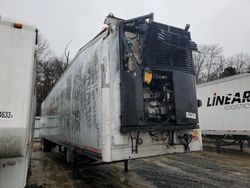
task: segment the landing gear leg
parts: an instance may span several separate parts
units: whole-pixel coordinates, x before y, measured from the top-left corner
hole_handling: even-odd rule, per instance
[[[220,153],[220,139],[218,138],[216,138],[216,143],[215,141],[216,148],[216,152],[219,153]]]
[[[80,170],[78,166],[77,152],[75,151],[72,152],[73,156],[72,155],[73,161],[72,160],[73,163],[73,179],[79,179],[80,177]]]
[[[240,139],[239,141],[240,147],[240,151],[243,152],[243,150],[244,140]]]
[[[128,160],[124,160],[124,172],[128,172]]]

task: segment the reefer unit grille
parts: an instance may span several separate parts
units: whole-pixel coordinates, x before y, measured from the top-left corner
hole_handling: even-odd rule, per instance
[[[194,74],[194,67],[192,61],[192,46],[190,40],[190,33],[182,29],[154,22],[148,25],[148,29],[145,38],[143,52],[144,50],[144,58],[147,63],[152,68],[165,68],[184,71],[189,73]]]

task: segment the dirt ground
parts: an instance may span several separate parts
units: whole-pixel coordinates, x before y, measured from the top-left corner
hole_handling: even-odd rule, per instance
[[[101,187],[110,188],[114,188],[118,187],[125,188],[129,187],[144,188],[152,187],[173,188],[188,188],[199,187],[203,188],[210,187],[214,188],[215,187],[239,188],[250,187],[250,148],[246,149],[245,152],[240,152],[238,148],[230,149],[223,149],[219,155],[211,144],[204,147],[204,151],[188,153],[170,155],[133,160],[129,160],[129,172],[123,172],[123,163],[120,163],[89,167],[81,171],[81,178],[78,180],[72,180],[72,170],[71,166],[65,163],[65,157],[61,154],[55,151],[47,153],[43,153],[40,149],[39,144],[35,143],[33,149],[33,155],[31,163],[32,167],[32,173],[28,179],[28,188],[78,188],[82,187],[91,188]]]

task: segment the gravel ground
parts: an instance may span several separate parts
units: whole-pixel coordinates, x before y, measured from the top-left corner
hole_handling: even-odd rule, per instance
[[[199,187],[203,188],[210,187],[215,188],[219,187],[236,188],[250,187],[250,148],[246,149],[245,152],[239,152],[238,148],[232,149],[223,149],[221,153],[216,153],[215,148],[211,145],[204,147],[204,151],[188,153],[170,155],[133,160],[129,160],[129,173],[123,173],[123,163],[120,163],[89,167],[81,171],[81,176],[79,180],[72,180],[72,171],[71,166],[65,163],[65,157],[61,154],[55,151],[48,153],[43,153],[40,149],[39,144],[34,144],[33,151],[33,155],[31,163],[32,169],[32,173],[28,179],[28,188],[60,188],[101,187],[114,188],[119,187],[124,188],[128,187],[145,188],[149,187],[176,188],[188,188]]]

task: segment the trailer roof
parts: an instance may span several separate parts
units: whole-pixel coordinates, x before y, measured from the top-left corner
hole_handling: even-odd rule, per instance
[[[232,76],[228,77],[219,79],[217,80],[212,81],[200,84],[197,85],[198,89],[199,88],[211,85],[218,84],[224,82],[226,82],[234,80],[241,79],[246,77],[250,77],[250,73],[241,73],[243,74],[239,74]]]

